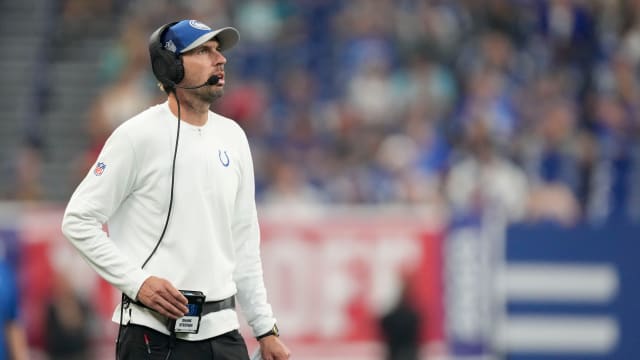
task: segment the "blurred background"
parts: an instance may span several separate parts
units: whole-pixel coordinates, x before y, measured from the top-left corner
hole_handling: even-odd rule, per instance
[[[640,353],[640,293],[630,278],[640,267],[634,257],[640,248],[640,0],[183,0],[0,0],[1,63],[6,85],[0,91],[0,256],[7,277],[17,280],[17,291],[0,289],[0,297],[17,293],[17,322],[24,327],[31,359],[111,359],[117,326],[108,321],[120,295],[95,275],[63,239],[59,229],[62,210],[75,187],[93,165],[106,138],[123,120],[165,99],[149,70],[147,36],[163,23],[192,17],[214,27],[235,26],[242,36],[239,45],[227,52],[225,96],[211,109],[236,121],[246,130],[253,150],[267,287],[285,340],[299,359],[633,359]],[[251,350],[257,346],[245,328]]]

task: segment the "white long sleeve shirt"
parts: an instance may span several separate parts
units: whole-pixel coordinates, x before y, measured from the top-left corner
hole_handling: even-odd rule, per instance
[[[253,164],[246,135],[234,121],[210,112],[205,126],[197,127],[182,121],[175,170],[175,180],[172,210],[166,233],[156,252],[145,267],[141,268],[160,237],[169,208],[172,161],[176,136],[177,119],[165,103],[150,108],[130,119],[117,128],[107,141],[95,165],[76,189],[67,206],[62,223],[63,233],[100,275],[134,300],[143,282],[152,275],[167,279],[178,289],[203,291],[207,301],[221,300],[235,294],[244,315],[256,336],[269,331],[275,322],[263,282],[259,245],[259,230],[255,203]],[[240,327],[235,310],[228,309],[203,316],[198,334],[177,334],[182,339],[200,341]],[[133,304],[130,311],[124,311],[123,324],[132,323],[147,326],[167,334],[166,319],[154,312]],[[113,321],[120,322],[119,306],[114,312]],[[102,224],[108,224],[109,235],[102,230]]]

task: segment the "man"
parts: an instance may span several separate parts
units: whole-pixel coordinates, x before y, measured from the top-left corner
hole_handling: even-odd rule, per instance
[[[419,337],[421,318],[419,313],[410,301],[410,292],[408,278],[403,278],[402,288],[400,293],[400,297],[394,307],[380,318],[380,326],[382,333],[386,350],[385,360],[417,360],[419,356],[420,341]]]
[[[122,359],[248,359],[246,345],[237,330],[239,326],[235,310],[235,298],[239,301],[245,317],[259,341],[262,358],[266,360],[289,359],[289,351],[279,339],[275,320],[266,296],[259,249],[259,232],[254,195],[253,166],[246,135],[236,123],[209,110],[210,104],[223,95],[226,59],[221,52],[235,45],[239,38],[237,30],[230,27],[214,30],[194,19],[163,25],[151,35],[149,47],[153,72],[168,96],[167,102],[151,107],[122,124],[108,139],[95,165],[80,184],[69,201],[62,224],[63,233],[98,273],[123,292],[123,303],[116,310],[112,319],[122,324],[115,356]],[[108,224],[108,235],[101,229],[104,223]]]

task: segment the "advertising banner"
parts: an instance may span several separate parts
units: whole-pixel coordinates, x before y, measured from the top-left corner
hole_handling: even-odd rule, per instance
[[[395,306],[404,288],[410,303],[419,313],[419,336],[421,345],[444,343],[441,272],[441,256],[442,226],[438,217],[402,212],[352,211],[325,213],[303,218],[270,216],[268,211],[261,211],[262,254],[264,274],[270,300],[278,320],[283,339],[296,355],[295,359],[379,359],[385,350],[379,320]],[[89,305],[93,315],[92,338],[96,359],[112,359],[117,326],[109,320],[121,294],[96,275],[64,238],[59,228],[63,209],[57,206],[22,208],[16,221],[10,221],[1,231],[19,242],[23,318],[27,326],[29,341],[36,353],[46,345],[46,310],[53,293],[71,290]],[[246,325],[241,328],[251,352],[257,345]]]
[[[504,223],[495,220],[498,216],[481,216],[477,214],[457,214],[451,219],[445,240],[445,261],[444,272],[446,325],[448,349],[452,359],[497,359],[496,340],[496,327],[501,314],[501,301],[496,280],[502,267],[503,257]]]
[[[637,256],[640,252],[640,226],[620,223],[597,226],[581,226],[573,228],[561,228],[549,225],[511,227],[507,234],[507,263],[504,282],[506,297],[506,316],[500,332],[502,346],[509,355],[509,359],[558,359],[567,360],[590,359],[635,359],[640,353],[640,344],[638,340],[640,316],[640,294],[636,278],[639,268]]]
[[[338,359],[352,358],[373,359],[380,358],[381,349],[380,318],[394,307],[404,285],[409,289],[410,302],[419,310],[421,323],[420,335],[423,344],[431,343],[435,344],[444,342],[442,295],[441,229],[426,219],[422,221],[414,217],[369,214],[365,217],[335,215],[309,221],[275,221],[268,219],[262,222],[264,268],[269,295],[283,328],[289,332],[288,341],[296,351],[296,357],[307,359],[333,358]]]

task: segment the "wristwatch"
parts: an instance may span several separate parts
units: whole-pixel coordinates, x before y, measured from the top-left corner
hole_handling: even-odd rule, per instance
[[[277,326],[277,324],[274,324],[272,328],[267,332],[256,337],[257,340],[260,340],[268,336],[274,336],[279,337],[279,330]]]

